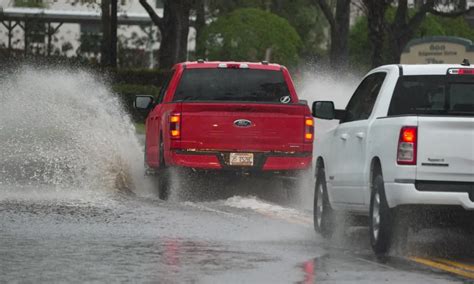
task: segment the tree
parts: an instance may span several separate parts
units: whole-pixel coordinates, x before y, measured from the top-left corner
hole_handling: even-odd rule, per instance
[[[413,38],[420,37],[442,35],[463,37],[474,41],[474,31],[463,17],[450,18],[428,14],[418,28],[414,32]],[[372,47],[369,41],[367,41],[368,35],[368,21],[367,16],[359,18],[351,29],[349,38],[350,54],[350,60],[352,65],[357,66],[365,72],[371,68],[373,62],[371,58],[366,56],[368,51],[372,52]],[[382,65],[393,61],[393,51],[389,48],[389,40],[387,36],[378,51]],[[396,7],[388,7],[385,17],[388,22],[392,22],[395,17],[397,9]],[[412,16],[418,10],[410,9],[408,13]]]
[[[195,44],[196,42],[195,53],[195,57],[198,58],[204,58],[205,56],[205,49],[203,45],[201,43],[203,42],[202,38],[203,34],[203,30],[205,29],[206,25],[206,1],[204,0],[196,0],[195,15],[196,20],[194,22],[194,27],[196,31]]]
[[[101,62],[102,66],[107,67],[116,67],[117,59],[117,0],[101,0],[101,9],[102,33],[101,58]]]
[[[439,2],[441,1],[432,0],[428,0],[422,5],[419,8],[413,15],[410,15],[407,0],[399,0],[396,13],[393,21],[386,26],[388,37],[390,55],[393,55],[389,59],[389,63],[398,63],[400,60],[400,56],[408,42],[412,39],[416,31],[420,26],[428,13],[443,17],[455,17],[460,16],[467,12],[465,1],[460,1],[460,3],[456,3],[456,1],[451,1],[451,4],[444,5]],[[465,6],[460,6],[463,2]]]
[[[269,12],[253,8],[246,8],[242,9],[238,9],[229,14],[220,17],[206,28],[203,39],[210,60],[260,61],[271,58],[271,60],[280,63],[290,65],[294,65],[298,63],[298,51],[301,46],[301,40],[294,28],[289,24],[287,20]]]
[[[408,0],[398,0],[397,2],[395,15],[390,23],[385,17],[387,9],[396,1],[392,0],[363,0],[368,20],[369,41],[371,42],[372,52],[371,58],[372,68],[383,64],[382,51],[386,36],[388,41],[389,57],[387,63],[398,63],[402,52],[407,44],[413,37],[416,31],[428,14],[444,17],[456,17],[465,14],[474,8],[466,9],[466,0],[454,0],[450,1],[446,4],[441,0],[437,0],[415,1],[414,9],[410,14]]]
[[[118,63],[121,68],[147,68],[154,65],[154,56],[150,45],[153,40],[156,41],[156,37],[157,33],[155,28],[152,26],[146,25],[140,25],[139,27],[144,36],[141,33],[133,32],[129,34],[122,33],[118,39]]]
[[[348,40],[349,34],[350,12],[350,6],[351,0],[337,0],[334,14],[332,9],[326,0],[313,0],[313,2],[319,6],[324,14],[330,26],[330,40],[331,44],[330,49],[330,65],[336,68],[345,68],[348,64]]]
[[[327,53],[323,46],[326,41],[326,32],[328,25],[324,15],[319,7],[313,4],[313,0],[294,0],[290,1],[280,0],[272,0],[270,4],[267,4],[269,11],[288,20],[290,24],[296,31],[302,40],[302,44],[299,50],[299,57],[306,63],[312,63],[319,60]]]
[[[171,68],[176,62],[186,61],[188,37],[190,23],[189,19],[190,15],[190,11],[193,6],[193,1],[187,0],[164,0],[164,6],[163,17],[158,16],[155,11],[146,0],[139,0],[140,4],[144,7],[153,22],[159,29],[161,36],[159,59],[159,64],[160,68],[167,69]]]
[[[311,63],[322,57],[325,52],[323,45],[325,41],[326,35],[327,22],[318,6],[313,3],[314,0],[293,0],[289,1],[281,0],[206,0],[206,18],[212,20],[230,13],[237,9],[244,8],[255,8],[270,12],[286,19],[296,31],[302,40],[301,46],[299,49],[299,57],[306,62]]]
[[[383,59],[380,51],[383,49],[385,38],[385,14],[388,7],[389,7],[393,0],[362,0],[366,8],[368,31],[368,38],[371,45],[371,57],[372,67],[375,67],[381,65],[383,61]]]

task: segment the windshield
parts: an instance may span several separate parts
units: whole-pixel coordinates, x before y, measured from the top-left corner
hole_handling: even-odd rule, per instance
[[[474,116],[474,80],[452,80],[447,76],[440,76],[426,75],[424,76],[409,76],[401,77],[398,82],[389,109],[388,115],[406,115],[410,114],[417,115],[429,114],[438,115],[451,115]]]
[[[292,101],[289,91],[281,71],[242,69],[189,69],[184,71],[180,82],[174,97],[173,101],[234,101],[288,103]]]

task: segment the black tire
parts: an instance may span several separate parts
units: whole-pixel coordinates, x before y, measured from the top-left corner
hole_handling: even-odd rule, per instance
[[[159,197],[162,200],[167,200],[169,197],[171,186],[171,179],[169,169],[164,168],[160,170],[160,173],[158,177]]]
[[[315,231],[321,234],[325,238],[330,238],[334,231],[335,217],[335,213],[332,208],[331,208],[327,191],[324,168],[318,168],[315,186],[314,202],[313,209],[313,218]]]
[[[166,166],[164,156],[164,146],[163,137],[164,136],[160,135],[160,145],[159,152],[160,158],[159,156],[160,161],[159,170],[158,182],[159,192],[159,198],[162,200],[167,200],[169,196],[171,188],[171,178],[170,169]]]
[[[389,251],[392,244],[393,235],[394,213],[389,207],[386,198],[382,174],[377,174],[373,181],[373,186],[371,195],[370,206],[369,231],[371,245],[374,252],[378,255],[384,255]]]
[[[162,169],[166,168],[164,154],[164,144],[163,137],[164,136],[160,135],[159,153],[159,168]]]

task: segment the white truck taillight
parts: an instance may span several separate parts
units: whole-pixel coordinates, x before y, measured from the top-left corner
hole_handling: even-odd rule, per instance
[[[169,123],[170,135],[171,139],[179,139],[181,135],[181,115],[178,113],[174,113],[170,115],[169,119]]]
[[[312,143],[314,138],[314,123],[313,118],[308,116],[309,117],[305,117],[305,132],[304,141],[308,143]]]
[[[416,165],[417,159],[417,126],[405,126],[401,128],[400,133],[398,144],[397,155],[397,164],[404,165]]]

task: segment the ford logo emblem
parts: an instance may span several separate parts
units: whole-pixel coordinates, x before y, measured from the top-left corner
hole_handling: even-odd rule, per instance
[[[248,127],[252,126],[252,122],[250,120],[244,119],[239,119],[234,121],[234,125],[238,127]]]

